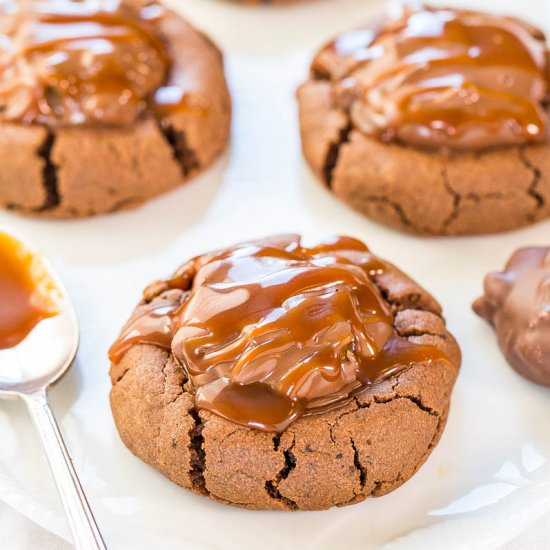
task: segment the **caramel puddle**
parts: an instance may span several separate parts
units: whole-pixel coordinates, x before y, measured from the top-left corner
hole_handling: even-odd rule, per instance
[[[57,296],[59,292],[54,282],[45,267],[40,257],[27,248],[24,244],[14,237],[0,230],[0,349],[7,349],[15,346],[25,339],[38,323],[59,313]]]

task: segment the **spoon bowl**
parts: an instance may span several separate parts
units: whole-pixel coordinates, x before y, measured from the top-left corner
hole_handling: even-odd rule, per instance
[[[43,266],[56,288],[56,304],[59,309],[59,313],[38,323],[25,338],[22,342],[12,348],[0,350],[0,398],[21,398],[21,394],[32,394],[47,388],[59,380],[71,366],[77,351],[79,340],[78,324],[75,312],[64,286],[47,261],[41,258]],[[16,238],[31,252],[32,248],[25,242],[18,237]]]

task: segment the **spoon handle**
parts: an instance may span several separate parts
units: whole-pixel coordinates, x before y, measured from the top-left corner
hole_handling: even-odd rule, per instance
[[[68,451],[61,434],[59,427],[49,406],[45,391],[25,395],[24,399],[28,407],[34,424],[41,438],[45,452],[71,527],[75,545],[78,550],[105,550],[106,548],[79,480]]]

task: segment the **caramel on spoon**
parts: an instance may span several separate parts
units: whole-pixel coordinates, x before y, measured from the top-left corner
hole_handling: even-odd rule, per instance
[[[106,549],[58,426],[48,403],[46,390],[67,372],[75,356],[78,345],[78,325],[73,307],[64,288],[45,260],[26,244],[9,233],[0,230],[0,398],[20,398],[26,403],[36,428],[39,433],[71,527],[76,548],[84,550],[99,550]]]

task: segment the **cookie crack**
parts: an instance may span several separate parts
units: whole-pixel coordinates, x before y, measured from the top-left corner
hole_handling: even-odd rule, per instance
[[[363,198],[364,201],[374,203],[378,202],[389,206],[393,209],[400,219],[403,225],[415,229],[419,229],[424,231],[429,232],[426,228],[416,227],[412,220],[408,217],[403,208],[398,202],[390,200],[387,196],[380,196],[374,195],[372,196],[368,196]]]
[[[161,436],[163,428],[164,416],[166,411],[163,406],[161,420],[158,424],[158,427],[155,439],[156,452],[156,456],[157,462],[161,455],[160,444]],[[163,379],[162,382],[162,390],[160,396],[160,400],[162,401],[166,393],[166,378],[167,378],[165,370],[168,364],[171,356],[167,354],[160,372]]]
[[[391,308],[394,315],[398,312],[411,309],[418,311],[431,313],[438,316],[444,323],[444,319],[440,311],[426,303],[422,303],[422,296],[420,292],[411,292],[398,297],[394,297],[390,296],[388,287],[386,288],[380,284],[379,277],[381,277],[376,275],[370,279],[376,286],[381,295]],[[395,327],[395,317],[394,319],[394,329]],[[424,333],[418,334],[423,336]]]
[[[339,131],[338,140],[330,142],[322,169],[323,179],[327,187],[332,191],[334,172],[339,159],[342,147],[349,142],[351,133],[354,129],[351,118],[349,109],[344,111],[348,120],[347,125]],[[379,203],[390,207],[395,213],[404,227],[408,227],[414,231],[429,234],[433,232],[429,227],[418,226],[409,218],[401,204],[384,195],[373,195],[362,197],[363,201],[369,203]]]
[[[200,169],[200,164],[196,152],[188,145],[185,132],[181,130],[176,129],[174,125],[167,120],[157,120],[157,125],[161,134],[172,151],[172,156],[179,165],[184,178],[188,177],[195,171]]]
[[[292,443],[282,454],[285,462],[283,468],[278,473],[274,479],[266,481],[265,486],[266,492],[270,498],[280,501],[282,504],[290,510],[297,510],[298,506],[295,501],[281,494],[279,487],[280,483],[284,480],[287,479],[292,470],[294,470],[296,466],[296,458],[292,451],[295,445],[295,437],[294,435]],[[280,436],[279,434],[273,437],[274,448],[277,452],[280,448]]]
[[[313,67],[311,70],[311,77],[313,81],[331,81],[332,77],[330,73],[327,69],[319,67]]]
[[[212,493],[211,498],[217,502],[227,505],[248,508],[257,509],[257,502],[246,502],[238,500],[229,500],[219,496]],[[238,472],[241,473],[243,472]],[[244,476],[247,477],[249,476]]]
[[[441,423],[445,420],[439,413],[430,407],[426,406],[419,397],[415,396],[399,394],[397,389],[399,385],[399,376],[396,381],[392,384],[393,395],[383,398],[374,395],[369,402],[361,402],[357,395],[353,398],[358,408],[353,411],[347,412],[339,416],[333,426],[334,428],[342,417],[355,412],[359,409],[368,409],[374,404],[386,404],[398,400],[408,400],[424,412],[437,418],[437,426],[434,434],[423,456],[423,459],[428,456],[435,445],[441,431]],[[350,432],[349,436],[350,443],[354,453],[353,458],[354,465],[359,474],[360,490],[349,500],[338,505],[345,505],[355,502],[358,497],[363,494],[367,497],[371,496],[376,497],[382,491],[385,486],[399,483],[403,478],[403,473],[399,472],[396,478],[392,480],[381,480],[373,482],[372,488],[366,495],[364,492],[367,480],[367,467],[361,462],[359,450]]]
[[[208,496],[209,492],[207,488],[204,474],[206,465],[206,452],[204,446],[204,437],[202,433],[204,428],[204,424],[197,410],[193,408],[189,410],[189,414],[194,421],[194,423],[189,432],[190,442],[189,446],[190,456],[190,469],[189,473],[193,489],[203,495]]]
[[[398,375],[397,379],[392,386],[391,390],[394,394],[384,397],[380,397],[376,395],[373,395],[371,400],[365,402],[359,401],[359,395],[353,397],[353,398],[357,405],[358,409],[366,409],[370,408],[372,404],[384,404],[399,400],[407,400],[411,402],[421,410],[435,417],[440,418],[439,412],[432,408],[424,404],[422,400],[417,396],[399,393],[399,389],[398,387],[400,382],[399,378],[409,369],[407,369]],[[351,414],[356,411],[352,411],[342,414],[337,420],[348,414]]]
[[[426,406],[421,399],[415,396],[407,395],[403,395],[397,394],[396,399],[405,399],[411,402],[417,406],[421,410],[425,412],[434,417],[438,418],[440,417],[439,413],[430,407]]]
[[[114,388],[118,383],[122,381],[126,374],[129,372],[130,368],[125,368],[121,374],[114,379],[112,381],[112,387]]]
[[[181,366],[173,354],[169,354],[167,359],[161,371],[163,378],[163,395],[166,395],[167,385],[167,377],[166,370],[170,362],[177,369],[181,369],[180,372],[182,376],[181,381],[176,384],[178,387],[176,395],[164,404],[167,406],[175,402],[183,395],[188,392],[185,386],[186,386],[188,380],[185,371]]]
[[[143,200],[143,199],[138,196],[128,197],[115,203],[112,207],[108,209],[107,213],[115,213],[126,208],[128,206],[134,204]]]
[[[333,174],[339,159],[341,149],[344,144],[349,142],[350,134],[352,130],[352,125],[350,121],[346,126],[339,131],[338,139],[336,141],[332,141],[329,145],[322,170],[323,178],[325,183],[329,189],[332,189]]]
[[[476,202],[480,202],[487,199],[505,199],[510,197],[510,194],[497,191],[482,193],[477,193],[472,191],[462,194],[455,190],[450,183],[448,173],[447,160],[444,160],[444,165],[441,173],[443,186],[446,191],[453,199],[453,209],[451,213],[443,223],[441,228],[446,229],[458,215],[462,201],[466,199]],[[534,177],[532,185],[536,186],[540,177],[540,172],[525,159],[522,159],[523,164],[534,171]],[[522,155],[522,148],[519,148],[520,158]],[[483,153],[478,153],[478,160]]]
[[[366,470],[365,466],[361,463],[358,450],[355,443],[353,437],[350,437],[350,441],[354,452],[354,465],[359,473],[359,478],[361,490],[363,490],[365,486],[366,482]]]
[[[532,221],[537,211],[545,207],[545,197],[537,190],[542,176],[540,169],[531,162],[527,157],[525,153],[525,146],[518,148],[519,157],[524,166],[532,172],[532,179],[526,193],[535,200],[535,206],[533,211],[529,216],[529,220]]]
[[[441,227],[441,231],[445,231],[458,216],[460,209],[462,198],[461,194],[456,191],[451,185],[449,180],[448,169],[446,159],[443,162],[443,167],[441,173],[441,179],[443,187],[447,193],[451,196],[453,201],[453,205],[452,210],[448,217],[444,220]]]
[[[386,485],[394,485],[399,483],[402,479],[402,472],[399,472],[396,478],[392,480],[376,481],[370,494],[374,497],[377,497],[384,487]]]
[[[170,355],[169,354],[161,370],[161,374],[163,378],[163,388],[162,392],[164,397],[166,395],[167,383],[167,378],[166,369],[169,363],[170,359]]]
[[[225,445],[226,441],[230,438],[235,434],[243,430],[242,429],[241,427],[236,427],[235,429],[228,433],[229,434],[224,435],[219,444],[220,448],[224,445]]]
[[[353,414],[362,407],[356,395],[352,396],[352,401],[356,404],[356,408],[352,410],[343,412],[335,419],[333,423],[328,422],[328,420],[324,420],[329,427],[329,435],[332,442],[337,445],[337,441],[334,435],[334,430],[343,417]]]
[[[38,149],[36,154],[43,160],[42,177],[42,184],[46,194],[46,197],[43,205],[35,209],[36,212],[43,212],[55,208],[60,204],[61,200],[58,187],[58,168],[52,159],[52,152],[56,139],[56,135],[51,129],[47,129],[46,137]]]
[[[360,408],[368,408],[372,402],[379,404],[383,404],[398,400],[407,400],[411,402],[421,410],[435,417],[439,418],[440,416],[436,410],[424,404],[422,400],[418,396],[407,394],[403,394],[399,393],[399,389],[400,377],[404,374],[405,370],[398,375],[396,382],[392,386],[392,390],[395,394],[385,397],[381,397],[374,395],[371,403],[364,404],[357,400],[357,402]]]

